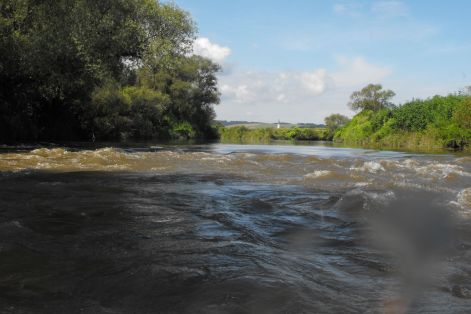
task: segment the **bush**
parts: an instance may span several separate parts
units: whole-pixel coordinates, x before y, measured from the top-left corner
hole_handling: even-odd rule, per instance
[[[282,128],[273,130],[272,139],[277,140],[309,140],[313,141],[322,139],[319,133],[316,129],[310,128],[300,128],[297,127],[293,128]]]
[[[142,138],[146,139],[153,138],[163,138],[165,133],[161,130],[167,127],[163,115],[164,108],[168,105],[169,101],[168,97],[157,91],[144,87],[124,87],[124,93],[130,100],[131,105],[130,108],[131,130],[130,130],[132,138]]]
[[[97,89],[92,94],[91,108],[90,108],[88,113],[91,117],[91,125],[92,132],[97,138],[107,140],[117,138],[128,137],[124,132],[129,129],[131,122],[129,118],[130,108],[130,99],[122,91],[118,86],[111,83],[109,83]]]
[[[172,137],[176,139],[190,139],[195,137],[195,131],[190,123],[186,121],[184,121],[176,124],[172,127],[171,132]]]
[[[393,111],[389,109],[383,109],[372,115],[371,122],[371,124],[373,131],[377,131],[381,129],[385,124],[387,122],[391,119],[393,115]]]
[[[370,110],[364,110],[358,114],[353,117],[352,121],[345,126],[337,130],[334,136],[334,141],[339,142],[356,142],[361,143],[368,139],[373,133],[372,117],[374,116],[374,112]]]
[[[397,108],[394,112],[395,124],[394,122],[393,128],[400,130],[415,131],[422,131],[426,129],[428,124],[433,120],[432,113],[429,111],[425,102],[421,100],[415,100],[405,104]]]
[[[457,105],[455,110],[453,114],[453,120],[459,127],[467,129],[471,129],[471,97],[468,97],[465,99]]]
[[[337,131],[334,137],[334,141],[358,144],[367,144],[397,147],[411,147],[418,146],[430,148],[445,147],[464,149],[471,141],[471,98],[463,95],[450,95],[446,96],[437,96],[424,100],[413,100],[393,109],[384,109],[376,112],[365,110],[356,115],[349,124]]]

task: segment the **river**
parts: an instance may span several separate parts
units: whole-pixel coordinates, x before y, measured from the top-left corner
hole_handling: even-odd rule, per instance
[[[325,146],[207,144],[203,145],[135,145],[117,148],[68,146],[60,148],[3,147],[0,154],[0,313],[471,313],[471,156],[455,154],[425,154],[331,147]]]

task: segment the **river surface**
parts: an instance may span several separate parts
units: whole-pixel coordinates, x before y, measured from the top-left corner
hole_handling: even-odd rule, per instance
[[[0,313],[471,313],[471,156],[447,154],[435,155],[315,146],[225,145],[224,144],[170,146],[134,145],[130,147],[4,148],[0,150]]]

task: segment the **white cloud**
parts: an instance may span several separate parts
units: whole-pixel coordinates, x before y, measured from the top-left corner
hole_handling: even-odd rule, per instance
[[[230,75],[220,76],[220,90],[222,94],[222,102],[216,109],[219,119],[238,120],[253,120],[269,122],[280,120],[292,122],[322,122],[323,118],[329,114],[335,112],[350,114],[347,104],[350,93],[368,83],[378,83],[392,72],[389,67],[375,65],[362,58],[352,58],[338,57],[337,60],[340,70],[330,72],[322,68],[309,71],[283,71],[279,72],[245,71],[234,70]]]
[[[323,93],[326,89],[327,85],[327,73],[325,69],[321,69],[308,73],[301,73],[299,79],[302,83],[304,87],[314,95],[318,95]]]
[[[229,100],[238,103],[248,103],[269,102],[276,103],[281,102],[283,103],[295,100],[302,96],[308,97],[320,95],[325,92],[330,80],[325,69],[318,69],[318,70],[307,72],[288,71],[284,72],[269,72],[247,71],[237,72],[231,75],[220,77],[220,89],[224,100]]]
[[[193,46],[193,53],[204,57],[208,58],[217,63],[222,63],[231,53],[231,49],[228,47],[221,46],[217,44],[211,42],[208,38],[200,37],[195,40]]]
[[[230,84],[225,84],[221,86],[220,85],[220,90],[223,95],[226,99],[230,99],[235,101],[236,102],[241,103],[250,102],[254,100],[254,96],[252,92],[249,88],[248,85],[242,84],[239,85],[237,84],[228,85]]]

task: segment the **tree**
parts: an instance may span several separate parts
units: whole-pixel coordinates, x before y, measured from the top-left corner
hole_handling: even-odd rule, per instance
[[[333,132],[334,131],[340,127],[341,127],[347,124],[350,120],[348,117],[340,114],[332,114],[330,115],[324,119],[324,121],[328,129]]]
[[[327,127],[328,131],[328,136],[326,136],[330,139],[332,139],[334,135],[336,130],[341,127],[344,126],[350,122],[350,119],[346,116],[339,114],[331,114],[324,119],[324,121]]]
[[[390,99],[396,95],[392,90],[383,90],[382,85],[378,84],[370,84],[365,87],[359,91],[356,91],[351,94],[350,99],[349,106],[355,111],[369,110],[376,111],[387,108],[395,108],[394,104],[390,102]]]
[[[122,118],[132,111],[124,105],[121,90],[126,85],[135,85],[137,69],[146,65],[156,68],[174,68],[174,60],[187,55],[191,48],[195,29],[193,22],[187,13],[172,4],[166,4],[153,0],[9,0],[0,2],[0,142],[72,139],[87,139],[98,123],[103,123],[102,128],[107,137],[113,137],[130,121]],[[132,108],[141,115],[150,114],[157,121],[159,107],[149,110],[148,105]]]
[[[196,136],[211,136],[212,129],[211,123],[215,116],[213,105],[218,104],[220,100],[220,95],[217,86],[217,79],[216,75],[221,67],[210,60],[199,56],[183,56],[173,60],[173,67],[161,67],[153,69],[145,65],[138,71],[138,80],[140,85],[146,88],[158,91],[168,96],[169,104],[165,109],[164,113],[176,127],[183,122],[188,121],[196,132]]]

